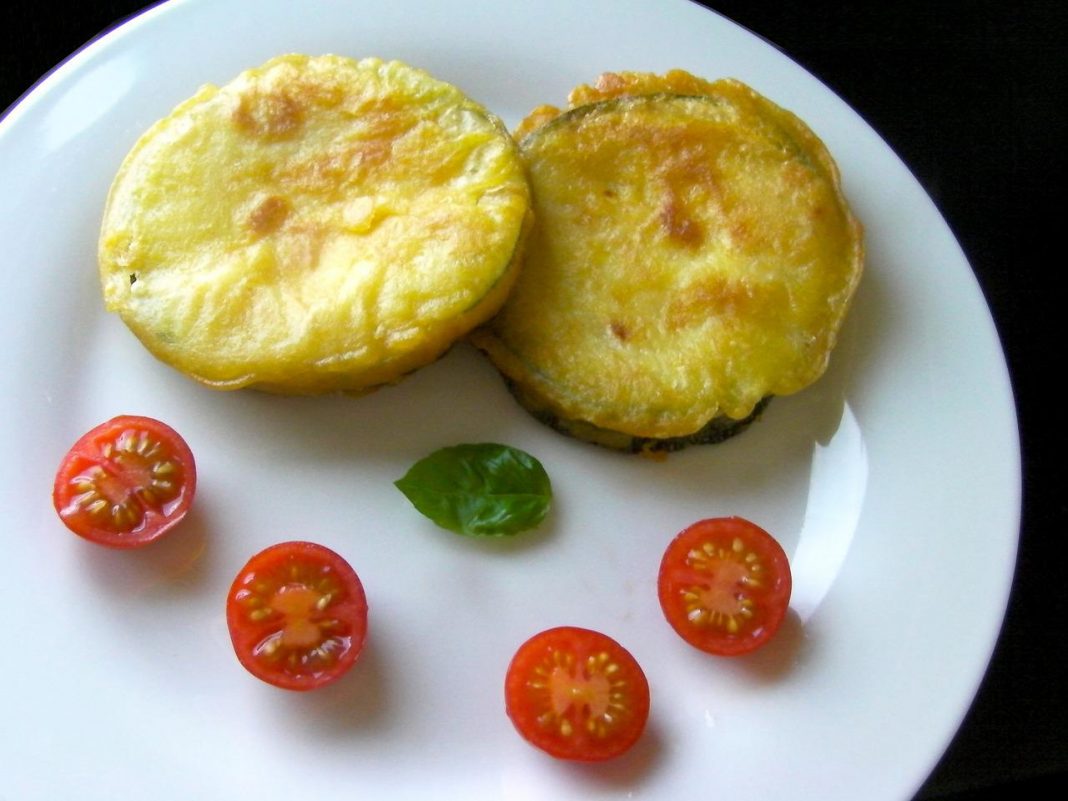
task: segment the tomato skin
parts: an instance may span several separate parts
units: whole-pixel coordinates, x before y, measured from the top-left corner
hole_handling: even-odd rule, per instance
[[[547,630],[533,636],[520,646],[509,665],[505,681],[506,712],[519,734],[531,744],[558,759],[587,762],[612,759],[629,750],[643,733],[649,714],[650,699],[648,682],[639,664],[623,646],[606,635],[587,629],[565,626]]]
[[[658,596],[666,619],[679,635],[692,646],[707,653],[724,656],[734,656],[749,653],[765,645],[779,629],[787,613],[792,587],[792,578],[788,558],[779,543],[763,529],[740,516],[700,520],[678,534],[665,550],[658,577]]]
[[[357,574],[345,559],[325,546],[305,541],[291,541],[273,545],[254,555],[235,577],[227,597],[226,616],[232,643],[239,662],[253,675],[269,684],[286,690],[307,691],[335,682],[350,669],[361,652],[367,636],[368,607],[363,586]]]
[[[132,415],[119,415],[93,428],[76,441],[64,457],[56,473],[53,488],[53,504],[61,520],[74,533],[97,544],[120,549],[140,547],[156,540],[175,527],[186,515],[194,499],[197,479],[195,460],[185,440],[171,427],[154,418]]]

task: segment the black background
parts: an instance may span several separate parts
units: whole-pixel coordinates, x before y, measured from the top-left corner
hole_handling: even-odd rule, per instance
[[[916,2],[871,4],[829,0],[793,3],[704,0],[708,5],[758,34],[807,68],[856,109],[907,163],[943,213],[974,268],[994,316],[1006,352],[1018,406],[1024,463],[1024,510],[1016,578],[1005,625],[983,686],[957,737],[917,798],[960,801],[1005,798],[1014,790],[1044,799],[1068,787],[1068,621],[1064,538],[1068,525],[1064,462],[1066,441],[1053,379],[1066,365],[1062,320],[1068,313],[1061,287],[1066,266],[1065,181],[1065,65],[1066,7],[1064,2]],[[145,5],[136,1],[79,3],[17,0],[0,5],[0,110],[9,106],[66,56]]]

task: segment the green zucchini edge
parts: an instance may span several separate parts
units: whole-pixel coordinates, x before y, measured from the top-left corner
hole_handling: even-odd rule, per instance
[[[691,445],[707,445],[720,443],[741,433],[759,418],[774,396],[768,395],[760,400],[749,415],[741,419],[736,419],[723,415],[717,415],[696,431],[686,435],[662,438],[633,435],[595,425],[587,421],[561,417],[549,409],[513,380],[505,377],[504,381],[509,391],[520,405],[538,421],[566,436],[613,450],[634,454],[661,455],[679,451]]]

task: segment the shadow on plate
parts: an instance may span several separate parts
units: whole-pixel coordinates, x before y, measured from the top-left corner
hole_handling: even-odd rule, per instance
[[[570,776],[571,780],[581,784],[592,785],[590,790],[638,792],[643,782],[647,782],[662,764],[665,744],[657,723],[654,710],[641,737],[628,752],[614,759],[596,763],[561,763]]]
[[[749,654],[731,658],[726,661],[727,666],[736,673],[761,684],[771,684],[786,680],[797,665],[803,660],[807,642],[803,624],[798,614],[791,609],[774,637],[761,648]]]
[[[117,599],[136,599],[140,602],[165,602],[180,596],[198,593],[208,588],[210,569],[209,522],[201,509],[194,505],[181,523],[158,540],[140,548],[121,550],[86,544],[83,554],[86,570],[103,593]]]
[[[317,734],[327,737],[376,736],[376,730],[389,715],[389,680],[372,634],[356,662],[347,674],[331,684],[306,693],[271,689],[271,702],[279,716],[284,731],[291,731],[296,725],[309,734]]]

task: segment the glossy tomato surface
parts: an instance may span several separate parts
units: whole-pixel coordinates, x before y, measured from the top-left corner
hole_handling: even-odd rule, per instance
[[[541,632],[524,643],[513,657],[507,672],[505,684],[506,711],[518,731],[527,741],[556,758],[580,761],[600,761],[618,756],[630,749],[642,734],[649,715],[650,701],[648,682],[639,664],[623,646],[602,633],[575,627],[558,627]]]
[[[114,548],[129,548],[142,546],[157,539],[178,524],[188,512],[196,491],[196,469],[192,452],[182,437],[166,424],[148,417],[125,415],[116,417],[90,430],[71,447],[58,468],[53,487],[53,501],[57,512],[67,528],[85,539]]]
[[[253,556],[237,575],[228,594],[226,612],[229,631],[238,660],[253,675],[274,686],[299,691],[315,689],[337,680],[352,666],[362,649],[367,633],[368,606],[361,581],[346,560],[329,548],[310,542],[295,541],[276,544]]]
[[[665,551],[658,576],[659,601],[667,620],[683,639],[700,650],[717,655],[732,656],[751,652],[768,642],[779,628],[788,610],[792,581],[788,558],[779,543],[767,532],[755,524],[739,517],[726,517],[699,521],[678,534]]]

